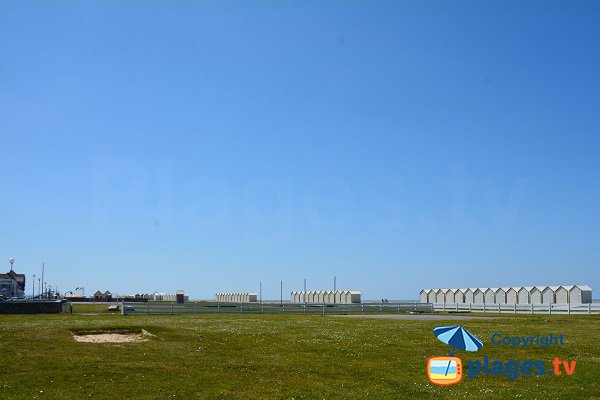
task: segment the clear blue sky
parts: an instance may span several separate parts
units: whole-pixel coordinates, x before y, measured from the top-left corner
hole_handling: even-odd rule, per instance
[[[99,289],[122,293],[185,290],[193,297],[210,298],[219,290],[257,291],[262,280],[265,298],[279,298],[279,281],[283,279],[285,292],[301,289],[305,277],[310,289],[329,289],[336,274],[339,288],[362,290],[365,298],[416,299],[420,288],[585,283],[600,291],[600,3],[580,1],[305,1],[120,1],[56,2],[2,1],[0,13],[0,259],[16,258],[15,270],[38,275],[45,261],[48,281],[64,291],[83,285],[89,294]]]

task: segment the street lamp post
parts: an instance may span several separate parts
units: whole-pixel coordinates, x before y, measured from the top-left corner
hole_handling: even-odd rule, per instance
[[[12,273],[11,275],[10,273],[11,281],[10,280],[11,293],[11,297],[15,297],[16,293],[16,280]],[[15,261],[14,258],[9,258],[10,270],[10,272],[13,272],[13,265]]]
[[[306,286],[306,279],[304,279],[304,294],[303,292],[304,301],[305,305],[307,303],[307,299]]]

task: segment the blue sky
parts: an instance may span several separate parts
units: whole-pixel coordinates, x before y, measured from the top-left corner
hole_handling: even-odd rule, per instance
[[[16,271],[38,275],[45,261],[48,282],[65,291],[84,285],[89,294],[99,289],[122,293],[185,290],[194,298],[210,298],[218,291],[257,291],[262,280],[264,298],[278,298],[280,279],[286,292],[301,289],[305,277],[310,289],[329,289],[336,274],[339,288],[361,290],[366,298],[416,299],[420,288],[584,283],[600,289],[600,137],[599,133],[600,79],[600,3],[589,1],[533,1],[249,2],[125,1],[60,2],[2,1],[0,9],[0,258],[14,257]]]

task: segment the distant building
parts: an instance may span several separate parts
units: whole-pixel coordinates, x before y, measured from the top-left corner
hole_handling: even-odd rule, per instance
[[[0,297],[6,297],[4,298],[15,297],[24,297],[25,293],[25,275],[16,273],[12,270],[5,274],[0,274]]]
[[[112,301],[113,296],[111,292],[107,290],[104,293],[98,290],[98,291],[95,292],[94,296],[94,300],[97,301]]]
[[[177,301],[177,293],[173,294],[169,293],[155,293],[154,295],[150,297],[150,299],[154,298],[155,299],[160,298],[160,300],[165,301],[173,302]],[[184,302],[189,302],[189,295],[184,293],[183,294],[183,298]]]
[[[361,291],[343,290],[338,290],[334,291],[328,290],[318,290],[316,291],[297,291],[291,292],[290,298],[290,302],[298,304],[304,303],[323,304],[354,304],[361,303]]]
[[[151,296],[151,298],[150,299],[154,301],[162,301],[163,299],[163,295],[162,293],[154,292]]]
[[[489,288],[445,289],[421,289],[419,297],[421,303],[480,304],[585,304],[592,302],[592,288],[586,285],[545,286],[540,286]],[[464,296],[455,296],[459,292],[464,293]],[[454,297],[447,295],[452,292],[456,293]]]
[[[257,293],[253,292],[218,292],[215,297],[217,302],[230,302],[241,303],[258,302]]]

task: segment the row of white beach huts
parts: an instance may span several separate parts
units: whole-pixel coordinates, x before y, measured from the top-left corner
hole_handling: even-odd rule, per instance
[[[291,303],[295,303],[299,304],[303,303],[316,304],[352,304],[361,303],[361,291],[343,290],[318,290],[316,291],[295,291],[291,293],[291,297],[290,299]]]
[[[253,302],[257,302],[257,293],[253,292],[220,292],[216,294],[216,301],[221,302],[249,303]]]
[[[420,303],[483,304],[564,304],[569,303],[573,304],[592,303],[592,289],[586,285],[563,285],[561,286],[538,286],[516,287],[484,288],[432,289],[424,289],[420,291]]]
[[[352,304],[361,302],[361,292],[348,290],[318,290],[316,291],[297,291],[291,292],[290,302],[298,304],[308,303],[311,304]],[[221,302],[249,303],[258,302],[257,293],[253,292],[220,292],[216,294],[216,301]]]

